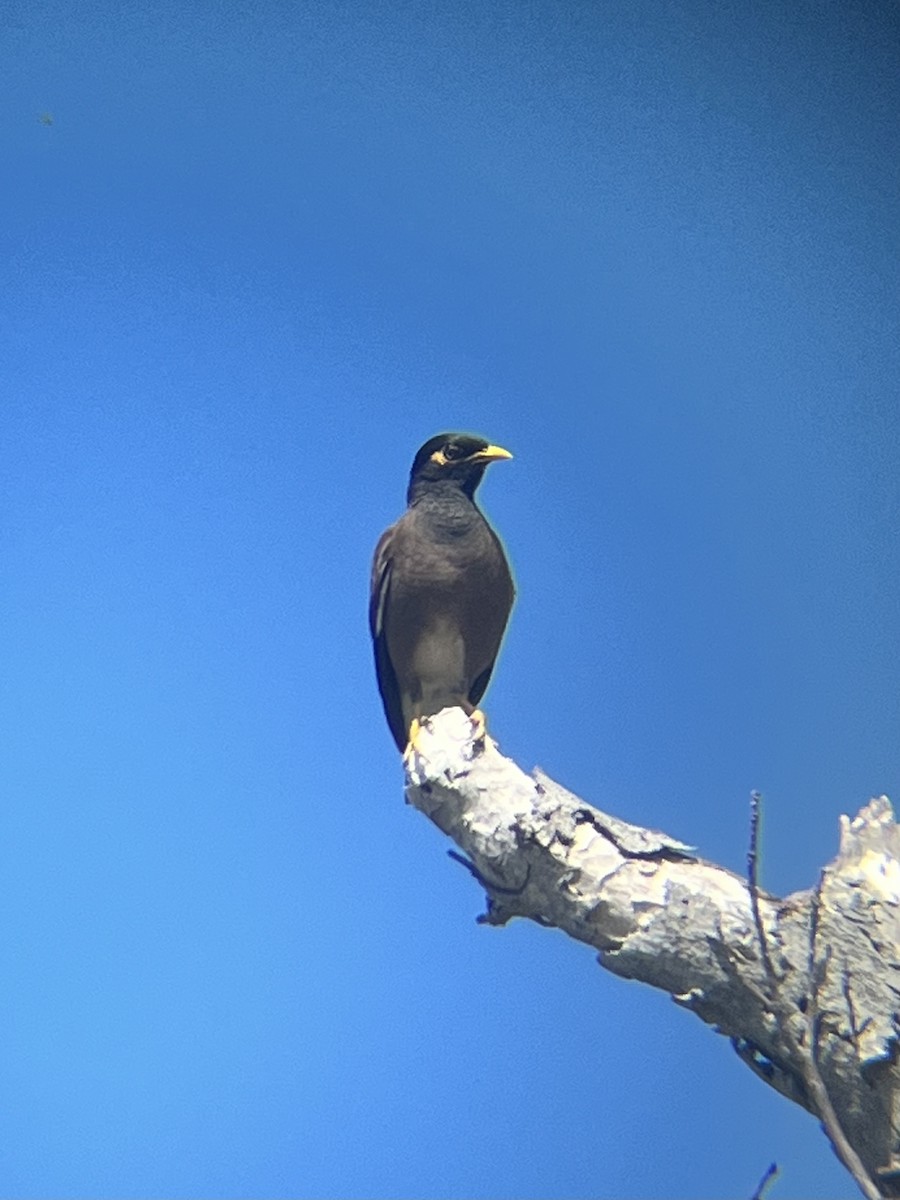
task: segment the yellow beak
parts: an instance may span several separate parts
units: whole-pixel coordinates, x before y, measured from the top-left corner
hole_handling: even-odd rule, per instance
[[[489,445],[484,449],[479,451],[472,456],[472,461],[492,462],[495,461],[512,459],[513,455],[505,449],[496,445]]]

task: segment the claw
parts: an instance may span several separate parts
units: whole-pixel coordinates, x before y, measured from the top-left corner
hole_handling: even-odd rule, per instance
[[[486,735],[486,720],[484,712],[479,709],[475,709],[470,715],[470,719],[473,729],[473,741],[483,741]]]
[[[409,767],[417,751],[416,740],[421,730],[422,726],[418,718],[413,718],[410,724],[409,731],[408,742],[403,754],[402,760],[405,766]]]
[[[427,718],[413,718],[410,723],[407,744],[402,757],[403,764],[408,769],[413,768],[415,756],[420,753],[417,743],[420,734],[427,723]],[[477,745],[477,752],[480,752],[486,737],[486,718],[484,713],[481,709],[476,709],[470,714],[469,719],[472,729],[472,741]]]

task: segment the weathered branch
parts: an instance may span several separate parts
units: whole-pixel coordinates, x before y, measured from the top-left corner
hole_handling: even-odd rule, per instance
[[[825,1120],[823,1095],[816,1093],[818,1075],[837,1125],[873,1183],[874,1193],[900,1197],[900,1072],[898,1046],[900,995],[900,833],[887,798],[873,799],[852,821],[842,817],[839,856],[824,870],[817,887],[781,899],[756,889],[755,905],[746,879],[695,856],[690,846],[656,831],[643,829],[597,810],[536,770],[531,777],[502,755],[489,738],[473,742],[471,722],[460,709],[449,709],[431,719],[420,734],[408,774],[407,798],[457,843],[489,896],[485,922],[500,925],[517,915],[557,927],[598,950],[600,963],[611,972],[666,990],[731,1041],[740,1057],[768,1084]]]

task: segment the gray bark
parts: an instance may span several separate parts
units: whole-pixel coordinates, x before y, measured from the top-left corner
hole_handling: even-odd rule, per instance
[[[900,979],[900,834],[887,797],[875,798],[852,819],[841,817],[839,854],[823,871],[817,887],[781,898],[756,890],[744,878],[695,856],[691,847],[660,832],[640,828],[595,809],[537,770],[529,777],[487,738],[473,740],[473,725],[460,709],[448,709],[425,723],[407,765],[407,799],[458,844],[487,893],[485,921],[498,926],[517,916],[554,926],[595,948],[606,970],[663,989],[730,1040],[740,1057],[761,1079],[820,1118],[836,1150],[867,1196],[900,1196],[900,1069],[898,1055]]]

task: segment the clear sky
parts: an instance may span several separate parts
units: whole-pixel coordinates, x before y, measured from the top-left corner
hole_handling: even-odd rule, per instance
[[[509,0],[12,3],[0,16],[2,588],[0,700],[0,1193],[5,1197],[747,1197],[771,1159],[783,1167],[772,1198],[855,1196],[813,1120],[758,1083],[717,1035],[662,995],[603,973],[589,949],[522,922],[497,931],[475,925],[483,897],[434,829],[402,801],[402,772],[377,702],[366,623],[369,559],[379,532],[400,513],[415,448],[444,428],[481,432],[516,456],[490,469],[480,496],[510,549],[520,596],[485,708],[502,749],[611,811],[696,844],[705,857],[743,870],[750,788],[766,793],[763,884],[781,894],[809,886],[836,849],[838,818],[882,791],[900,797],[900,337],[900,34],[895,3]]]

